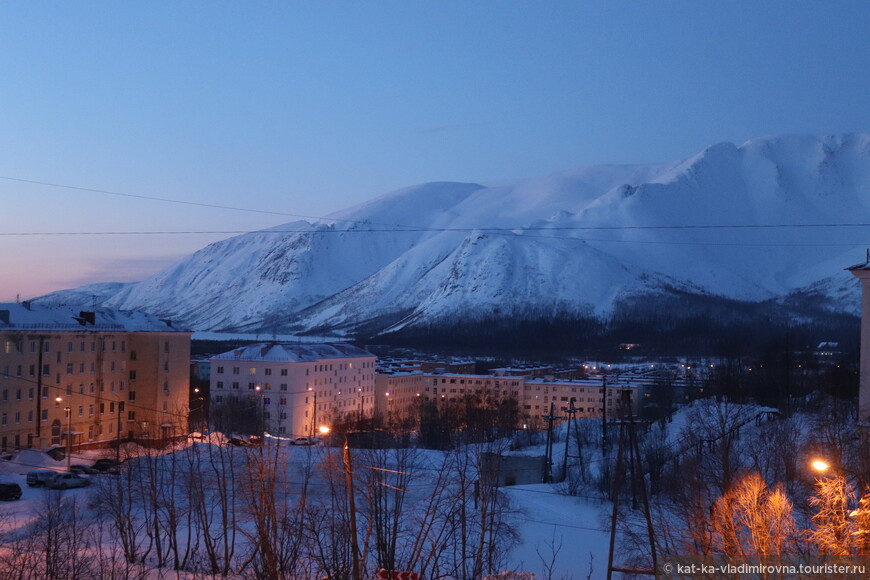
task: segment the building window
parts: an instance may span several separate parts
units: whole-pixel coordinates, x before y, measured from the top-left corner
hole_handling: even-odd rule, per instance
[[[136,420],[135,415],[135,411],[131,411],[128,411],[128,421],[134,421]]]
[[[132,390],[128,392],[128,400],[131,401],[135,401],[136,399],[136,392]]]
[[[129,373],[129,380],[132,382],[136,380],[137,378],[137,371],[135,370],[130,370]]]
[[[251,375],[255,375],[257,371],[256,367],[250,367],[248,372],[250,376]]]
[[[43,409],[41,412],[41,421],[47,421],[48,419],[48,411],[47,409]]]
[[[223,374],[224,372],[224,367],[222,366],[218,366],[216,371],[218,375],[219,374]]]
[[[239,382],[233,382],[232,385],[232,389],[239,389]]]
[[[268,376],[272,374],[272,370],[271,368],[267,368],[265,369],[264,370],[264,374]]]
[[[281,369],[280,374],[280,376],[288,376],[288,369]]]
[[[224,387],[223,381],[217,381],[216,386],[217,389],[223,389]]]
[[[136,361],[137,359],[137,353],[135,350],[131,350],[130,353],[130,360],[132,361]]]
[[[233,369],[232,374],[236,375],[240,374],[240,368],[238,367],[233,367]]]

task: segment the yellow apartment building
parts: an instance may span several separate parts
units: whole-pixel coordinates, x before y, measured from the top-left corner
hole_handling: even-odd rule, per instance
[[[24,302],[20,303],[0,303],[0,450],[6,451],[24,448],[43,448],[66,444],[70,436],[74,447],[104,446],[119,439],[136,439],[156,443],[186,433],[191,333],[174,328],[170,323],[145,314],[102,309],[82,311],[68,307],[53,307]]]

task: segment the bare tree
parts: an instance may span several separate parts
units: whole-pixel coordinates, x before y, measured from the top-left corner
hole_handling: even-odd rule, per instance
[[[729,555],[748,556],[781,555],[795,552],[797,544],[796,528],[792,513],[792,504],[779,484],[771,490],[758,472],[751,472],[738,479],[713,506],[711,517],[715,548],[720,552]]]

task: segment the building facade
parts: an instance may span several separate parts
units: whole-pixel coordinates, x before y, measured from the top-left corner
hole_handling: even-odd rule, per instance
[[[255,400],[263,417],[265,431],[282,436],[313,436],[321,425],[331,426],[338,419],[373,417],[375,407],[375,355],[349,344],[340,343],[330,344],[257,343],[211,357],[211,409],[215,412],[242,399]]]
[[[625,380],[618,381],[611,377],[610,384],[600,379],[559,379],[551,376],[541,377],[502,374],[488,375],[449,373],[396,372],[392,370],[382,369],[377,378],[379,403],[381,412],[404,413],[411,412],[420,401],[433,401],[437,404],[449,404],[467,397],[475,397],[484,404],[493,404],[506,399],[517,400],[521,424],[517,427],[541,427],[552,403],[557,414],[562,414],[561,408],[573,405],[576,410],[575,418],[601,418],[606,409],[607,417],[613,419],[626,414],[636,414],[638,409],[638,387]]]
[[[187,432],[188,363],[190,355],[190,333],[173,328],[170,323],[141,313],[127,313],[105,309],[83,312],[66,307],[48,307],[25,302],[0,304],[0,449],[45,448],[55,445],[66,445],[69,436],[73,446],[100,446],[119,439],[165,440]]]

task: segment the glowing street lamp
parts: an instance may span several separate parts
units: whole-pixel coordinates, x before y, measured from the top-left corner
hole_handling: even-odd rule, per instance
[[[827,472],[830,469],[831,465],[825,461],[821,459],[816,459],[811,462],[812,468],[818,472],[823,473]]]
[[[354,485],[351,453],[346,435],[343,451],[343,457],[345,468],[345,472],[347,483],[349,512],[351,531],[352,573],[353,580],[362,580],[360,564],[360,553],[358,543]],[[325,435],[329,434],[332,430],[329,426],[322,425],[317,428],[321,434]]]

